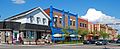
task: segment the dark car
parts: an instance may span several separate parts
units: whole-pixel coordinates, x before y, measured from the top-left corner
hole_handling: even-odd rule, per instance
[[[97,40],[84,40],[83,44],[95,44],[95,41]]]
[[[107,42],[109,41],[105,40],[100,39],[102,40],[98,40],[94,43],[97,45],[107,45],[109,43]]]
[[[114,40],[109,40],[109,43],[116,43],[116,41]]]
[[[119,38],[116,42],[116,43],[120,43],[120,39]]]

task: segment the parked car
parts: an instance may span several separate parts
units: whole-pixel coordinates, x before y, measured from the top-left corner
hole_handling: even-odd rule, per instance
[[[109,42],[106,40],[100,39],[102,40],[98,40],[94,43],[97,45],[107,45]]]
[[[84,40],[83,44],[95,44],[95,41],[97,40]]]
[[[111,43],[116,43],[116,41],[114,40],[108,40],[110,44]]]
[[[119,38],[116,42],[116,43],[120,43],[120,39]]]

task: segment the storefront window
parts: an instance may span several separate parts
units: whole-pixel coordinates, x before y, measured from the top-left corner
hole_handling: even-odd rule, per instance
[[[26,32],[24,32],[24,38],[26,38]]]
[[[31,31],[31,37],[34,37],[34,32]]]
[[[28,31],[27,34],[27,38],[33,38],[34,36],[34,32],[32,31]]]
[[[17,37],[17,33],[14,33],[15,37],[16,39]]]
[[[14,38],[16,39],[18,35],[19,31],[13,31]]]

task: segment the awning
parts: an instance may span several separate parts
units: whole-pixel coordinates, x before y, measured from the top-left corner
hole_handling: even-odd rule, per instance
[[[62,37],[62,34],[55,34],[52,36],[57,37]]]
[[[71,34],[70,37],[81,37],[81,35],[79,35]]]
[[[75,37],[77,35],[71,34],[70,37]]]
[[[80,35],[78,35],[78,37],[83,37]]]

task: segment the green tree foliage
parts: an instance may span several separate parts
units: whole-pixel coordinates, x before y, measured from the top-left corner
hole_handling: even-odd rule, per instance
[[[75,32],[83,37],[82,38],[83,40],[85,36],[88,35],[88,31],[86,30],[82,30],[80,27],[79,29],[75,29]]]
[[[100,37],[102,37],[104,39],[109,37],[109,34],[103,31],[100,31]]]
[[[66,37],[67,35],[68,37],[70,33],[67,31],[67,28],[63,28],[62,31],[63,33],[64,31],[64,36]]]
[[[120,39],[120,34],[116,36],[118,37],[116,38]]]

